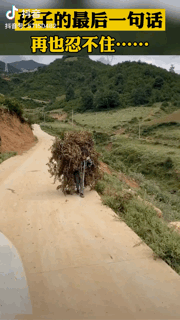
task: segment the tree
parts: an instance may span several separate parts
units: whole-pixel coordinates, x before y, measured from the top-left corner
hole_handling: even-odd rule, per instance
[[[91,86],[91,90],[93,94],[97,91],[97,87],[95,83],[94,82]]]
[[[107,99],[108,103],[108,108],[114,108],[118,106],[119,104],[119,95],[117,91],[113,90],[109,91],[106,94]]]
[[[22,104],[17,101],[16,99],[12,99],[6,98],[4,102],[4,103],[8,108],[10,112],[11,113],[15,112],[18,117],[22,120],[23,118],[23,108]]]
[[[152,92],[152,88],[151,85],[147,84],[145,87],[145,93],[147,97],[150,97]]]
[[[171,68],[170,66],[169,72],[174,73],[175,73],[175,68],[173,64],[171,64]]]
[[[134,104],[135,105],[139,105],[144,104],[149,102],[149,100],[146,93],[146,88],[138,87],[140,88],[134,89],[132,92],[132,96],[131,94],[132,101]]]
[[[105,109],[114,108],[118,106],[120,102],[119,99],[119,95],[117,91],[113,90],[109,91],[97,91],[95,95],[94,102],[95,107],[98,109]]]
[[[94,69],[92,69],[91,76],[92,79],[94,80],[95,79],[97,75],[97,71]]]
[[[123,77],[122,73],[118,73],[115,77],[115,85],[117,85],[121,84],[122,86],[123,82]]]
[[[93,109],[94,105],[94,98],[93,94],[90,90],[86,89],[84,90],[82,90],[81,93],[81,98],[82,106],[84,110],[91,109]]]
[[[144,72],[144,75],[147,76],[152,76],[152,72],[147,66]]]
[[[73,84],[72,80],[71,79],[67,79],[66,84],[65,82],[66,88],[66,89],[70,86],[74,85]]]
[[[70,86],[66,89],[66,101],[68,101],[74,99],[74,91],[72,85],[68,85]]]
[[[160,89],[163,85],[164,81],[164,80],[161,76],[157,76],[155,79],[154,84],[154,88]]]
[[[96,91],[94,98],[94,102],[95,108],[99,109],[103,108],[101,109],[105,108],[106,103],[105,102],[104,96],[104,92],[103,90],[99,91],[100,90]]]

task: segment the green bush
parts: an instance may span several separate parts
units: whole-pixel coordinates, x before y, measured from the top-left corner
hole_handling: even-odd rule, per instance
[[[69,85],[67,89],[66,90],[66,101],[68,101],[74,99],[75,96],[74,91],[72,85]]]
[[[13,77],[12,80],[15,84],[19,84],[23,82],[22,81],[21,79],[17,77]]]
[[[155,78],[154,85],[153,84],[154,88],[161,89],[162,85],[163,87],[164,79],[160,76],[158,76]]]
[[[115,107],[119,106],[120,103],[119,94],[117,91],[111,90],[107,91],[99,90],[95,93],[94,100],[94,104],[95,108],[100,110],[107,109],[115,108]]]
[[[163,107],[165,107],[169,106],[169,103],[166,101],[165,100],[162,104]]]
[[[86,90],[82,90],[81,93],[81,101],[82,107],[84,111],[89,109],[93,109],[94,105],[94,97],[93,93],[89,90],[85,89]]]
[[[135,106],[140,105],[141,105],[145,104],[149,102],[149,99],[146,93],[146,91],[145,87],[140,87],[138,88],[133,90],[131,96],[132,101]]]
[[[93,139],[95,140],[96,144],[105,144],[110,141],[110,136],[106,133],[101,132],[93,131]]]
[[[102,180],[98,181],[95,187],[95,189],[98,193],[103,194],[106,186],[104,181],[100,181]]]
[[[9,152],[7,153],[0,153],[0,164],[4,161],[11,157],[15,156],[16,154],[17,156],[17,152]]]
[[[23,108],[21,104],[17,101],[14,99],[12,99],[6,98],[4,102],[4,103],[8,108],[10,112],[11,113],[15,112],[20,119],[23,120]]]
[[[134,117],[128,122],[131,123],[138,123],[140,121],[136,118],[138,117]]]

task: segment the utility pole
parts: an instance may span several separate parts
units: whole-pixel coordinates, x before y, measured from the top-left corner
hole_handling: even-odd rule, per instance
[[[45,109],[44,111],[45,105],[43,108],[44,121],[45,124]]]
[[[97,126],[97,111],[96,113],[96,128]]]
[[[139,120],[139,141],[140,139],[140,118]]]
[[[73,125],[73,108],[72,110],[72,127]]]

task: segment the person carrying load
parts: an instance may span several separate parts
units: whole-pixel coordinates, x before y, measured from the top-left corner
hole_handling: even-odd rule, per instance
[[[80,197],[84,197],[84,185],[85,175],[86,169],[91,167],[93,164],[93,162],[88,155],[88,153],[86,149],[82,151],[85,158],[81,163],[79,170],[75,170],[74,175],[76,186],[77,195],[78,194],[80,194]]]
[[[71,131],[65,132],[61,135],[61,138],[56,138],[51,147],[51,156],[47,164],[49,168],[48,170],[50,174],[54,177],[54,184],[58,180],[61,184],[57,186],[57,190],[61,189],[64,195],[78,193],[82,197],[84,197],[84,188],[88,186],[92,191],[96,185],[98,180],[102,178],[102,173],[99,167],[99,159],[100,155],[95,149],[92,133],[85,131],[80,131],[76,132]]]

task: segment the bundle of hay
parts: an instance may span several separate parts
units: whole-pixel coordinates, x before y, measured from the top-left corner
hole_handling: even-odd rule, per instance
[[[91,189],[93,189],[97,181],[97,180],[101,178],[101,174],[99,168],[99,163],[98,159],[99,155],[94,148],[94,144],[91,133],[84,131],[78,132],[67,132],[63,135],[61,139],[56,138],[51,148],[52,155],[48,163],[50,175],[54,177],[54,184],[57,179],[62,183],[57,187],[57,189],[61,188],[64,193],[71,193],[75,192],[75,188],[74,173],[76,170],[80,170],[81,164],[83,160],[86,160],[87,155],[92,159],[93,165],[85,170],[85,177],[84,186],[90,186]]]

